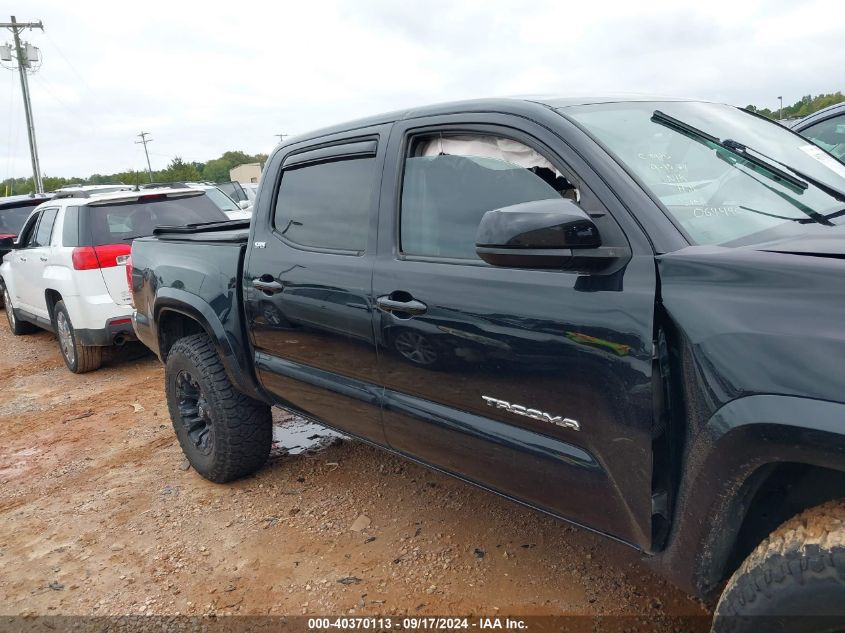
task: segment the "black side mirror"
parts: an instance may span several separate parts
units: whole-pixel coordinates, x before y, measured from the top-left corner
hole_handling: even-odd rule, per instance
[[[15,237],[4,237],[0,238],[0,250],[13,250],[15,247]]]
[[[598,249],[601,245],[601,238],[597,227],[587,213],[573,201],[566,199],[548,199],[518,204],[485,213],[478,228],[476,239],[476,252],[481,259],[491,265],[528,268],[565,268],[576,258],[574,251],[582,249]]]

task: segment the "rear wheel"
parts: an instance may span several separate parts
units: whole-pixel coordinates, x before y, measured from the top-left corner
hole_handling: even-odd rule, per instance
[[[96,346],[87,346],[80,343],[71,321],[65,305],[62,301],[57,301],[53,311],[53,318],[56,328],[56,333],[64,361],[71,372],[79,374],[86,373],[98,369],[102,363],[103,348]]]
[[[712,629],[713,633],[841,633],[845,632],[845,501],[834,501],[806,511],[784,523],[754,550],[730,579],[719,601]]]
[[[38,328],[28,322],[22,321],[16,317],[10,295],[4,283],[0,280],[0,289],[3,299],[7,320],[12,334],[17,336],[35,332]]]
[[[208,336],[203,333],[183,338],[176,342],[168,353],[165,374],[167,402],[173,426],[183,451],[192,467],[205,478],[218,483],[224,483],[253,473],[265,463],[269,455],[272,441],[272,419],[270,407],[237,391],[229,380],[225,370]]]

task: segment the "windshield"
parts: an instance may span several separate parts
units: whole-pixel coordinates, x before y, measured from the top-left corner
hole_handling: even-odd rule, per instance
[[[794,236],[845,221],[845,217],[837,214],[845,208],[845,202],[837,198],[836,191],[845,192],[845,166],[815,145],[778,125],[730,106],[695,102],[622,102],[563,108],[560,112],[580,124],[640,180],[695,243],[735,246]],[[721,141],[732,140],[747,147],[752,158],[762,156],[777,169],[769,169],[706,140],[665,124],[656,111],[669,116]],[[792,169],[804,175],[812,182],[804,182]]]
[[[218,188],[215,187],[205,190],[206,194],[217,206],[221,210],[225,212],[232,211],[239,211],[240,209],[235,201]]]

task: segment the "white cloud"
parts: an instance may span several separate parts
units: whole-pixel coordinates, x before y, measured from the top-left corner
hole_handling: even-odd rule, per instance
[[[151,159],[158,169],[176,154],[187,160],[208,160],[229,149],[269,152],[279,132],[295,133],[370,114],[446,100],[512,94],[590,94],[632,92],[699,97],[733,103],[775,106],[777,94],[790,104],[805,94],[841,90],[845,7],[834,1],[803,2],[622,2],[569,3],[561,0],[518,3],[495,0],[405,2],[351,0],[347,2],[148,2],[142,5],[108,2],[67,3],[63,0],[42,2],[17,19],[43,19],[47,33],[27,32],[24,37],[43,49],[43,67],[30,79],[42,167],[48,175],[79,175],[144,167],[143,151],[133,143],[141,130],[152,132]],[[30,168],[18,81],[10,71],[3,71],[0,117],[0,178],[29,175]]]

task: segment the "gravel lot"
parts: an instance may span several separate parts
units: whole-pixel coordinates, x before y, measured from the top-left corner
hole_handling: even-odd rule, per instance
[[[66,371],[51,333],[12,338],[3,315],[0,324],[0,522],[0,603],[6,615],[241,614],[627,614],[649,619],[655,630],[670,630],[667,616],[708,613],[704,607],[647,571],[634,551],[357,442],[325,439],[307,451],[276,449],[272,461],[254,477],[226,486],[208,483],[187,467],[173,433],[164,403],[162,365],[139,348],[126,349],[95,373],[79,376]],[[280,410],[275,417],[289,447],[316,430]]]

